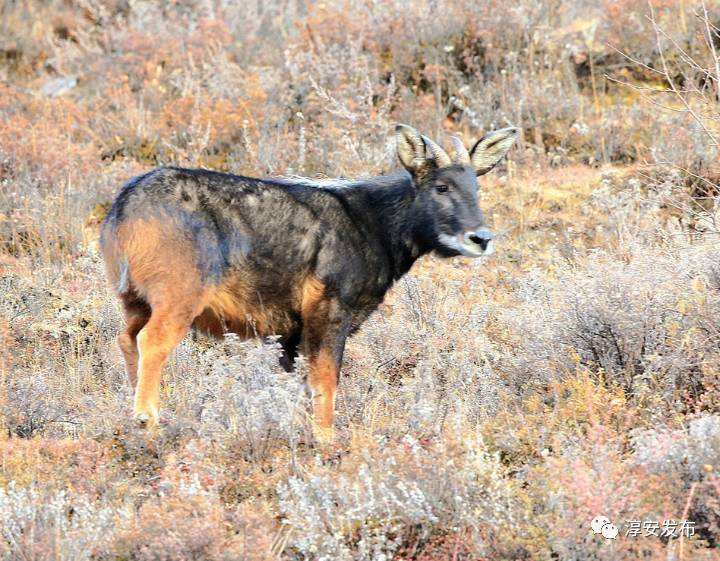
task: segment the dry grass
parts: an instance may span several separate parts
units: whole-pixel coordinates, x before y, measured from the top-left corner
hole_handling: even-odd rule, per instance
[[[3,560],[163,560],[312,559],[515,560],[716,559],[720,526],[720,385],[720,257],[717,222],[717,150],[703,130],[717,131],[717,74],[697,2],[651,1],[656,25],[673,38],[658,40],[645,1],[507,2],[309,2],[281,0],[246,7],[226,1],[126,2],[17,0],[0,5],[0,556]],[[338,399],[338,447],[331,455],[313,448],[300,376],[281,373],[272,344],[187,338],[178,348],[165,374],[163,432],[153,437],[128,426],[130,397],[115,339],[121,320],[106,288],[96,244],[98,225],[121,182],[158,164],[175,163],[251,174],[372,175],[396,167],[389,132],[395,121],[410,122],[433,137],[447,131],[474,140],[487,128],[513,123],[524,130],[520,144],[503,167],[483,180],[482,205],[501,237],[498,253],[487,262],[428,258],[417,264],[349,344]],[[626,520],[693,520],[697,534],[684,540],[621,536],[613,543],[590,533],[589,521],[602,513],[621,527]],[[644,93],[669,89],[668,77],[684,81],[694,115],[643,103]],[[704,71],[689,68],[678,47]],[[663,52],[667,73],[654,73]]]

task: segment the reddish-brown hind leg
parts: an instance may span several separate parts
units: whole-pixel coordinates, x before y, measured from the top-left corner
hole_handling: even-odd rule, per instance
[[[132,391],[134,391],[137,383],[138,353],[137,343],[136,339],[139,332],[146,324],[150,317],[150,308],[146,303],[139,301],[131,301],[123,300],[126,323],[125,330],[119,334],[117,340],[124,357],[128,380]]]
[[[117,228],[114,246],[108,258],[118,260],[110,269],[113,276],[118,276],[118,286],[130,285],[129,290],[121,295],[125,306],[140,301],[148,305],[149,317],[136,335],[137,356],[132,346],[133,330],[139,326],[139,322],[121,338],[121,345],[126,353],[129,373],[136,369],[137,377],[135,385],[134,408],[136,419],[143,424],[156,424],[158,419],[161,372],[171,352],[187,333],[193,321],[204,307],[205,286],[197,266],[199,261],[198,249],[184,226],[169,216],[162,219],[126,219]]]
[[[154,306],[149,321],[140,331],[137,337],[139,356],[139,364],[137,384],[135,391],[134,409],[135,419],[142,425],[157,425],[159,413],[159,393],[162,370],[167,361],[170,354],[185,336],[197,314],[196,305],[187,305],[177,302],[163,306]],[[190,301],[198,301],[193,297]]]

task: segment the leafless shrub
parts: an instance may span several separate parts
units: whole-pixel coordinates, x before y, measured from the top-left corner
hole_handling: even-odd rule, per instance
[[[626,58],[661,83],[652,85],[625,83],[660,113],[655,127],[656,137],[651,150],[652,162],[656,168],[654,175],[663,175],[667,169],[677,170],[681,174],[683,191],[676,194],[676,205],[685,212],[717,230],[714,217],[720,192],[720,168],[717,164],[720,154],[720,41],[720,13],[715,6],[702,0],[694,13],[693,29],[694,37],[689,41],[679,38],[659,22],[651,3],[648,19],[653,35],[656,60],[652,65],[626,53]]]
[[[472,426],[494,414],[500,406],[505,386],[493,367],[493,360],[499,352],[485,332],[487,318],[493,313],[491,306],[480,303],[471,306],[462,295],[460,284],[449,279],[441,289],[432,277],[421,275],[400,282],[393,297],[391,314],[376,313],[350,342],[348,359],[355,372],[353,377],[342,380],[339,399],[350,423],[372,424],[373,417],[386,412],[392,426],[386,424],[384,432],[399,435],[407,434],[408,428],[417,436],[441,433],[444,428],[455,423]],[[465,293],[479,297],[483,290],[480,281],[464,288]],[[356,357],[354,350],[358,346],[366,350]]]
[[[688,392],[696,395],[702,389],[703,364],[718,358],[706,353],[713,337],[700,333],[699,317],[712,317],[720,303],[716,292],[706,293],[703,278],[706,273],[684,259],[681,254],[672,255],[636,245],[626,249],[629,254],[626,262],[601,252],[587,260],[582,267],[564,265],[558,270],[556,282],[523,282],[518,292],[526,302],[524,307],[504,313],[506,320],[517,329],[525,325],[525,336],[518,341],[519,349],[512,360],[520,379],[542,383],[560,374],[575,372],[579,366],[601,372],[606,381],[619,384],[634,396],[661,395],[665,403],[676,403]],[[710,247],[703,250],[714,257],[717,253]],[[697,315],[695,303],[703,310]],[[677,344],[678,337],[684,341],[682,345]]]
[[[499,531],[512,521],[511,507],[513,499],[503,477],[503,469],[497,457],[488,453],[479,442],[467,442],[462,445],[471,447],[462,459],[455,459],[451,449],[429,450],[409,435],[402,442],[403,456],[390,452],[377,454],[364,460],[348,475],[322,474],[305,477],[293,477],[280,487],[280,504],[285,524],[289,529],[288,551],[305,558],[348,560],[370,560],[392,558],[411,544],[425,543],[434,533],[442,534],[481,527]],[[477,545],[482,552],[482,541]]]
[[[181,346],[174,360],[174,372],[168,380],[176,389],[168,404],[168,414],[181,422],[185,418],[204,436],[222,439],[239,450],[248,461],[260,463],[267,459],[278,446],[294,448],[306,434],[307,401],[302,373],[286,373],[278,366],[279,346],[275,344],[265,344],[255,341],[239,342],[235,336],[227,336],[225,343],[216,343],[203,350],[187,344]]]
[[[691,419],[686,430],[666,430],[660,429],[640,430],[633,436],[634,458],[637,463],[653,473],[664,473],[677,477],[686,485],[693,481],[698,481],[708,474],[708,467],[720,465],[720,417],[709,415]]]
[[[64,429],[72,428],[77,424],[76,413],[68,407],[57,394],[52,392],[47,382],[48,372],[36,372],[29,376],[10,381],[9,386],[5,388],[5,402],[1,410],[4,416],[4,424],[8,433],[22,438],[29,438],[45,432],[53,424],[70,425],[57,427],[59,431],[52,431],[62,433]]]
[[[0,490],[0,558],[7,561],[21,559],[31,561],[54,559],[62,561],[91,560],[108,545],[116,526],[128,520],[130,516],[128,510],[103,505],[89,498],[62,491],[48,493],[37,487],[21,488],[11,483]]]

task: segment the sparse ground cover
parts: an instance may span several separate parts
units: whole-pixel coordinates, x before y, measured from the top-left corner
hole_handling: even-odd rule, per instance
[[[27,1],[0,4],[0,558],[10,560],[340,559],[507,560],[715,559],[720,520],[720,249],[716,219],[718,178],[717,4],[690,2],[470,2],[271,2],[249,7],[220,2]],[[331,453],[313,447],[301,377],[280,370],[272,344],[188,337],[176,352],[165,374],[163,432],[152,437],[130,425],[130,397],[116,343],[120,312],[108,294],[97,248],[97,228],[119,184],[135,174],[168,162],[250,174],[373,175],[396,167],[390,132],[395,121],[409,122],[435,138],[453,132],[469,142],[490,128],[516,123],[523,135],[505,166],[482,179],[482,205],[500,237],[497,254],[485,261],[424,259],[395,287],[384,305],[348,344],[338,400],[337,445]],[[629,535],[629,522],[693,521],[693,536]],[[604,514],[621,529],[616,541],[591,532],[590,520]]]

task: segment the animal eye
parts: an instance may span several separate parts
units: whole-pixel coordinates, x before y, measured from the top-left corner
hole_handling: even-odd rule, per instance
[[[438,193],[444,193],[448,192],[449,188],[447,185],[437,185],[435,188]]]

